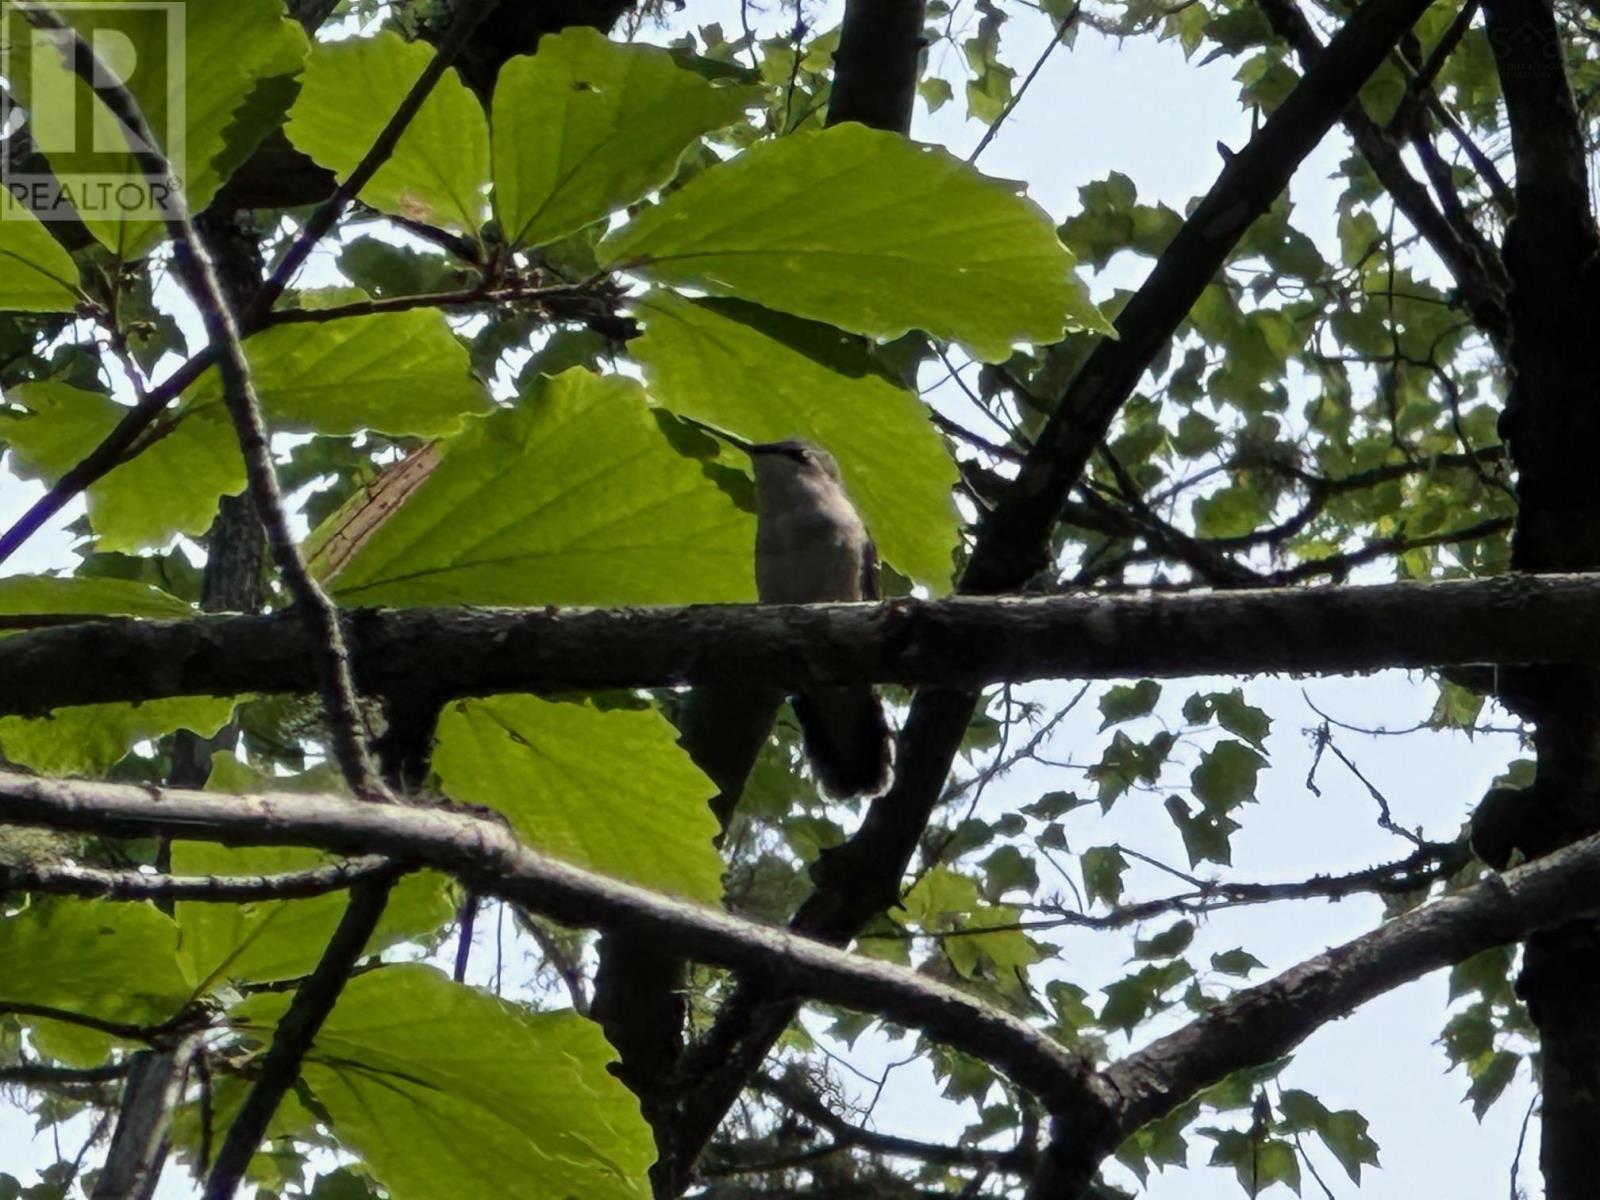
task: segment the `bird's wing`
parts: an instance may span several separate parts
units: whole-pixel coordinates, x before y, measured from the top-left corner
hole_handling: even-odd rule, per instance
[[[875,601],[880,599],[877,570],[878,556],[874,543],[870,539],[866,542],[862,556],[860,591],[861,599]]]

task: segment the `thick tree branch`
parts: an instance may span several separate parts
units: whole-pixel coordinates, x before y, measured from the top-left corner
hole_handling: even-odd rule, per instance
[[[1287,671],[1338,675],[1394,667],[1595,662],[1600,652],[1590,634],[1600,620],[1600,575],[1512,575],[1489,580],[1099,597],[979,597],[810,606],[717,605],[636,609],[461,609],[359,610],[347,616],[358,683],[368,693],[385,694],[423,677],[445,699],[519,691],[551,692],[766,681],[786,691],[856,681],[960,688],[1058,678],[1166,677]],[[308,659],[310,636],[291,612],[267,616],[199,617],[174,623],[103,617],[0,639],[0,714],[41,715],[62,706],[198,695],[312,691],[317,677]]]
[[[168,1133],[174,1113],[181,1102],[190,1066],[201,1047],[198,1035],[190,1035],[173,1046],[142,1051],[132,1056],[115,1129],[103,1168],[97,1177],[91,1200],[148,1200],[153,1194],[168,1152]]]
[[[284,795],[244,796],[43,779],[0,773],[0,812],[10,822],[113,836],[168,835],[238,845],[305,845],[345,854],[358,847],[401,861],[448,871],[485,894],[499,895],[567,925],[644,931],[684,955],[768,980],[774,988],[876,1013],[983,1058],[1052,1105],[1058,1114],[1055,1165],[1098,1161],[1129,1133],[1236,1070],[1279,1057],[1321,1026],[1392,988],[1486,949],[1600,909],[1600,835],[1406,914],[1235,996],[1177,1031],[1097,1073],[1028,1024],[917,974],[599,876],[528,851],[498,823],[444,810],[363,804],[334,796]]]
[[[923,34],[925,0],[848,0],[844,13],[826,122],[829,126],[855,121],[875,128],[908,133],[914,108],[921,53],[925,44]]]
[[[1060,1104],[1107,1102],[1085,1063],[1029,1024],[912,971],[856,956],[783,931],[672,899],[568,865],[523,847],[500,823],[442,809],[365,804],[337,796],[280,794],[248,796],[38,778],[0,772],[0,818],[9,823],[94,831],[104,836],[171,836],[237,845],[304,845],[346,854],[356,848],[411,865],[438,867],[481,894],[495,895],[573,927],[630,930],[688,957],[770,979],[785,990],[882,1015],[991,1062],[1022,1086]]]

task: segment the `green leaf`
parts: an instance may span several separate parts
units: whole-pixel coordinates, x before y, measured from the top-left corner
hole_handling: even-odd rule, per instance
[[[0,717],[0,755],[48,775],[100,776],[126,755],[135,743],[165,735],[179,729],[188,729],[204,737],[212,736],[230,719],[235,702],[231,697],[169,697],[137,703],[109,703],[58,708],[43,718]]]
[[[1210,861],[1231,866],[1230,835],[1241,827],[1225,814],[1202,807],[1197,813],[1191,813],[1188,804],[1179,796],[1169,796],[1164,806],[1181,834],[1191,866],[1198,866],[1201,861]]]
[[[862,345],[830,328],[785,317],[739,303],[694,301],[658,290],[637,305],[647,332],[629,348],[645,369],[651,395],[667,409],[722,427],[756,442],[802,436],[825,447],[837,458],[847,487],[885,560],[938,595],[949,590],[960,520],[951,492],[959,477],[946,445],[927,419],[926,409],[916,396],[876,373]]]
[[[705,172],[601,243],[602,265],[744,299],[879,338],[894,339],[914,328],[961,343],[985,361],[1004,362],[1017,342],[1054,343],[1067,327],[1111,331],[1072,273],[1072,261],[1042,210],[939,150],[916,145],[900,136],[849,123],[756,144],[733,160]]]
[[[1471,1081],[1467,1095],[1475,1117],[1480,1121],[1490,1108],[1500,1097],[1515,1077],[1521,1058],[1517,1053],[1507,1050],[1497,1050],[1469,1066]]]
[[[272,328],[247,340],[245,346],[265,416],[272,427],[345,434],[368,428],[394,435],[437,437],[457,431],[465,414],[483,413],[491,404],[469,372],[466,352],[438,312],[418,311]],[[214,369],[199,378],[149,446],[89,488],[90,522],[102,551],[132,551],[166,542],[175,533],[197,536],[208,531],[222,496],[240,493],[245,487],[243,464]],[[8,440],[26,472],[52,482],[98,445],[128,410],[107,397],[53,382],[25,384],[9,393],[13,408],[0,411],[0,436]]]
[[[1086,893],[1091,902],[1098,900],[1111,907],[1120,900],[1123,889],[1122,877],[1129,864],[1117,847],[1094,847],[1084,851],[1080,863]]]
[[[936,112],[953,98],[953,90],[949,81],[936,77],[928,77],[919,82],[917,90],[927,106],[929,113]]]
[[[1032,894],[1038,888],[1040,883],[1035,862],[1014,845],[1003,845],[984,858],[982,865],[985,873],[985,894],[992,899],[998,899],[1008,891],[1019,890]]]
[[[1103,717],[1100,729],[1104,730],[1113,725],[1147,715],[1153,710],[1161,694],[1161,686],[1153,680],[1144,680],[1132,685],[1117,685],[1107,690],[1100,698],[1098,705]]]
[[[27,312],[70,312],[79,302],[77,267],[71,257],[29,210],[18,203],[9,190],[0,186],[0,310]]]
[[[1165,993],[1193,974],[1187,963],[1177,960],[1161,966],[1151,965],[1104,988],[1107,1000],[1099,1018],[1100,1024],[1110,1031],[1122,1030],[1129,1033],[1150,1015],[1166,1007]]]
[[[615,1056],[596,1025],[570,1012],[535,1013],[450,981],[431,967],[410,963],[351,978],[308,1055],[301,1074],[341,1145],[359,1157],[395,1200],[434,1200],[442,1196],[567,1196],[596,1200],[649,1200],[646,1172],[655,1155],[653,1139],[634,1098],[606,1069]],[[285,995],[262,995],[249,998],[233,1015],[264,1041],[290,1002]]]
[[[523,694],[452,703],[440,717],[433,762],[444,790],[455,801],[492,807],[504,814],[525,843],[563,859],[631,882],[713,904],[720,900],[722,861],[713,844],[719,826],[707,803],[717,790],[676,743],[676,730],[654,709],[600,711],[588,703],[558,703]]]
[[[1367,1135],[1368,1121],[1355,1110],[1330,1111],[1317,1097],[1298,1089],[1288,1089],[1282,1092],[1279,1106],[1284,1129],[1294,1132],[1316,1132],[1330,1152],[1334,1155],[1354,1183],[1360,1184],[1362,1165],[1379,1165],[1377,1144]]]
[[[1088,768],[1087,777],[1096,783],[1099,800],[1106,811],[1135,782],[1154,784],[1175,742],[1175,736],[1164,731],[1155,735],[1148,743],[1137,742],[1118,730],[1098,763]]]
[[[189,999],[190,985],[180,969],[177,956],[178,932],[171,919],[145,903],[36,899],[20,911],[0,919],[0,961],[27,967],[0,972],[0,1004],[32,1004],[115,1022],[144,1025],[158,1024],[171,1016]],[[112,1041],[107,1035],[59,1022],[27,1018],[42,1051],[79,1066],[101,1062]]]
[[[493,408],[481,385],[471,375],[467,350],[455,336],[443,314],[429,309],[340,319],[325,323],[295,323],[269,328],[245,342],[254,386],[273,431],[312,431],[327,434],[349,434],[368,428],[388,434],[436,438],[458,433],[467,414],[483,414]],[[218,372],[212,367],[183,396],[185,414],[222,401]]]
[[[494,197],[496,211],[506,241],[514,245],[541,246],[584,226],[660,187],[672,178],[684,149],[702,134],[733,123],[760,96],[756,88],[715,86],[695,72],[679,67],[668,50],[652,46],[614,42],[584,25],[542,37],[535,55],[512,58],[500,71],[494,93],[492,119]]]
[[[229,904],[179,902],[175,915],[182,934],[182,954],[193,978],[200,981],[271,982],[308,974],[316,965],[347,905],[347,894],[340,892],[292,901]],[[396,885],[365,952],[373,954],[394,943],[422,938],[444,925],[454,914],[447,879],[433,871],[409,874]],[[229,848],[210,843],[174,841],[171,852],[173,873],[183,875],[267,875],[304,870],[335,860],[333,856],[298,847]],[[336,772],[323,768],[298,776],[263,776],[251,771],[230,754],[218,753],[213,758],[207,790],[244,793],[265,791],[343,792]]]
[[[1020,811],[1038,820],[1051,821],[1090,802],[1071,792],[1054,791],[1043,794],[1036,802],[1022,806]]]
[[[1203,538],[1227,538],[1243,536],[1252,532],[1270,516],[1270,504],[1267,498],[1254,488],[1236,485],[1223,488],[1207,496],[1196,499],[1193,505],[1193,514],[1197,534]]]
[[[409,43],[385,30],[372,37],[316,43],[307,66],[302,89],[290,115],[287,136],[301,150],[344,181],[362,159],[437,51],[424,42]],[[392,155],[362,190],[359,198],[381,211],[472,233],[481,225],[484,189],[489,181],[489,134],[482,106],[451,69],[446,71],[405,131]]]
[[[1255,1197],[1275,1183],[1284,1183],[1299,1195],[1301,1179],[1299,1161],[1294,1145],[1290,1141],[1268,1137],[1255,1137],[1244,1131],[1209,1128],[1197,1131],[1217,1142],[1209,1165],[1233,1167],[1237,1179],[1247,1195]]]
[[[126,81],[162,148],[173,157],[190,212],[203,212],[225,180],[283,120],[308,51],[308,38],[297,22],[286,19],[281,0],[187,0],[174,4],[80,4],[63,9],[63,15],[88,39],[98,30],[128,51],[133,67]],[[70,187],[74,176],[84,182],[73,191],[80,215],[91,232],[124,261],[138,257],[165,233],[157,220],[143,219],[118,201],[122,182],[141,181],[134,191],[143,194],[143,175],[131,153],[116,154],[85,147],[127,144],[121,126],[55,56],[17,56],[17,65],[27,64],[9,79],[32,114],[29,122],[56,174]],[[35,89],[72,89],[75,104],[27,104]],[[87,138],[76,133],[84,113],[94,132]],[[182,48],[183,62],[172,63],[171,50]],[[33,79],[32,67],[49,73]],[[184,128],[173,128],[181,115]],[[181,96],[181,108],[170,103]]]
[[[1192,921],[1180,920],[1162,932],[1147,939],[1136,937],[1134,945],[1134,957],[1138,959],[1151,959],[1172,958],[1183,953],[1193,941],[1196,928]]]
[[[1225,730],[1245,740],[1259,750],[1264,750],[1265,740],[1270,731],[1272,720],[1264,711],[1245,702],[1242,689],[1235,688],[1228,692],[1196,693],[1186,701],[1183,710],[1184,719],[1193,724],[1201,724],[1213,719]]]
[[[180,619],[194,614],[191,606],[178,598],[145,583],[115,578],[80,576],[15,575],[0,578],[0,615],[40,614],[128,615],[160,619]]]
[[[515,409],[497,412],[440,445],[442,460],[423,484],[362,545],[330,583],[334,592],[348,604],[617,604],[713,602],[753,599],[753,518],[737,508],[697,463],[672,449],[633,380],[575,369],[537,384]]]
[[[425,252],[412,247],[384,241],[377,237],[365,235],[345,243],[339,252],[338,265],[341,274],[370,295],[379,298],[436,294],[457,289],[468,282],[470,274],[461,264],[441,254]]]
[[[1210,961],[1213,968],[1221,973],[1242,978],[1247,976],[1255,970],[1263,969],[1265,965],[1253,955],[1241,948],[1237,948],[1229,951],[1213,954]]]
[[[242,492],[247,484],[230,421],[221,407],[212,405],[176,421],[142,453],[115,468],[88,489],[89,519],[101,551],[132,551],[166,542],[175,533],[200,536],[210,527],[220,496]],[[52,382],[25,384],[8,392],[12,407],[0,410],[0,437],[11,444],[14,470],[52,483],[98,445],[128,410],[100,394]]]
[[[1191,773],[1191,782],[1195,795],[1210,812],[1226,813],[1244,803],[1254,801],[1257,775],[1267,761],[1258,753],[1239,741],[1222,741],[1203,754],[1201,762]]]

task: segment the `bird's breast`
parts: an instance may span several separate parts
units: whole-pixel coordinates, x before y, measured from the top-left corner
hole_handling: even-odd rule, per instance
[[[759,598],[766,603],[803,603],[859,600],[867,532],[852,510],[847,516],[833,513],[763,514],[758,523],[756,545],[756,575]]]

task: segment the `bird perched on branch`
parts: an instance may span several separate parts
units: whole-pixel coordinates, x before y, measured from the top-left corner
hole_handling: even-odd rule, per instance
[[[877,599],[875,547],[844,487],[837,462],[826,450],[802,440],[742,445],[753,461],[757,493],[756,579],[759,598],[766,603],[803,603]],[[881,704],[869,684],[814,689],[791,699],[802,730],[807,756],[825,790],[838,797],[877,793],[886,786],[890,763],[890,735]]]
[[[822,448],[799,439],[755,444],[691,418],[681,419],[748,454],[754,467],[758,516],[755,557],[758,597],[765,603],[793,604],[877,599],[876,551],[861,518],[845,490],[837,461]],[[806,754],[821,784],[831,794],[840,798],[881,792],[888,783],[892,743],[883,710],[870,684],[817,688],[790,698],[801,727]]]

